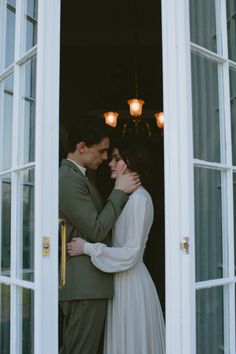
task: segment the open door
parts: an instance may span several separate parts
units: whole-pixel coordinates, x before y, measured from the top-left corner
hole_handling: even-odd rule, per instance
[[[60,9],[60,0],[0,0],[0,7],[0,103],[0,255],[0,283],[1,315],[0,330],[1,334],[0,353],[34,353],[58,353],[58,309],[58,272],[57,268],[58,246],[58,200],[57,175],[58,171],[59,73]]]
[[[235,1],[203,0],[199,1],[189,0],[163,0],[162,5],[163,43],[163,66],[165,126],[165,188],[166,242],[166,324],[167,354],[184,354],[235,353],[235,239],[234,235],[236,191],[235,183],[236,179],[236,96]]]

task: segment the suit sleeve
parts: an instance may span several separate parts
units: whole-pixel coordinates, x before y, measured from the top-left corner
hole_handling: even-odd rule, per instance
[[[83,236],[83,237],[92,242],[96,242],[103,241],[106,237],[120,213],[124,205],[128,198],[124,192],[117,190],[112,191],[105,205],[102,210],[98,212],[90,194],[87,184],[82,181],[76,176],[70,176],[63,176],[60,180],[60,210],[69,222],[76,227]]]
[[[142,257],[152,222],[153,218],[153,212],[152,205],[144,196],[134,196],[136,197],[129,201],[124,212],[128,213],[129,217],[126,218],[126,222],[122,231],[126,233],[126,243],[121,247],[107,247],[105,244],[99,243],[94,244],[86,242],[84,253],[90,256],[93,264],[102,271],[110,273],[124,271],[134,266],[139,259],[142,259]]]

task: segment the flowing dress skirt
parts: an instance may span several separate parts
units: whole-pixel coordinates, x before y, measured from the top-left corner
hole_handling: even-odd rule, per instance
[[[165,329],[162,311],[155,286],[147,269],[143,262],[139,261],[135,266],[127,271],[116,273],[114,281],[115,284],[114,297],[108,301],[108,311],[106,324],[104,350],[104,354],[165,354]]]

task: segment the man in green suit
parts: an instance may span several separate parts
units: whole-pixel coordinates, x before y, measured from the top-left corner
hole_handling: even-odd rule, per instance
[[[60,216],[67,221],[67,242],[79,235],[91,242],[102,242],[110,245],[112,227],[128,198],[128,194],[134,191],[139,185],[139,177],[135,174],[120,175],[116,182],[115,186],[104,205],[100,195],[94,184],[86,176],[87,169],[96,170],[102,162],[108,158],[107,154],[110,142],[108,129],[103,122],[86,121],[82,123],[70,138],[69,152],[66,159],[62,161],[59,173],[59,194]],[[93,266],[88,255],[74,257],[67,256],[66,269],[66,282],[64,287],[60,289],[59,294],[60,305],[64,316],[63,327],[63,346],[60,351],[61,354],[96,354],[98,349],[100,339],[105,319],[107,304],[107,299],[113,296],[113,275],[102,272]]]

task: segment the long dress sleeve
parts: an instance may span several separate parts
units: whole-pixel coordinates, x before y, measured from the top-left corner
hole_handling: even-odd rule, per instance
[[[122,271],[129,269],[140,259],[140,253],[143,253],[146,242],[153,220],[153,205],[150,196],[140,193],[135,193],[129,199],[120,217],[124,218],[123,219],[124,226],[121,231],[126,233],[123,235],[117,235],[117,239],[120,236],[125,236],[125,241],[123,245],[119,247],[116,246],[108,247],[104,244],[100,243],[92,243],[86,242],[85,245],[84,253],[90,256],[93,264],[102,271],[110,273]]]

